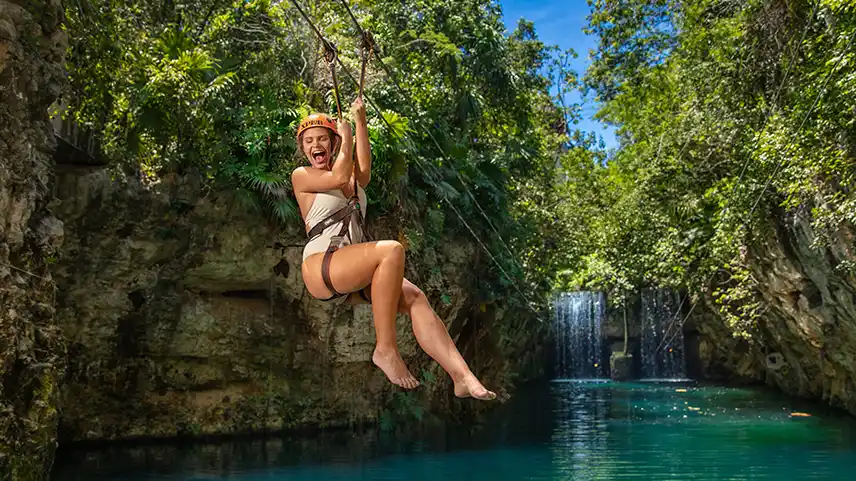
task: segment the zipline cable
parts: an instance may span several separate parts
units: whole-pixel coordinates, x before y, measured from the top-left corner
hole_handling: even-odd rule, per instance
[[[816,107],[822,97],[826,92],[826,88],[833,74],[838,68],[845,57],[845,55],[841,55],[835,65],[826,78],[820,92],[814,101],[797,130],[797,133],[801,132],[810,114]],[[763,190],[754,203],[750,212],[750,216],[754,211],[763,196],[766,192],[772,180],[784,163],[785,159],[784,154],[780,159],[773,171],[768,177]],[[853,45],[856,35],[852,35],[844,51],[848,52]]]
[[[791,51],[791,58],[783,78],[775,92],[770,104],[770,107],[765,116],[765,120],[759,132],[763,132],[765,130],[775,106],[779,93],[782,89],[787,81],[791,68],[796,61],[796,57],[804,40],[813,19],[817,12],[820,2],[818,1],[815,5],[803,29],[802,34],[796,48]],[[741,182],[752,157],[748,155],[746,161],[744,161],[741,171],[729,197],[729,202],[727,202],[723,212],[727,209],[734,194],[738,186]],[[788,43],[790,44],[794,36],[791,36]]]
[[[500,242],[509,254],[521,273],[525,273],[525,270],[517,260],[516,256],[511,250],[492,222],[474,196],[457,169],[453,169],[458,179],[470,198],[486,221],[489,226],[497,236]],[[410,97],[405,94],[404,90],[393,71],[387,67],[378,53],[375,57],[388,77],[392,80],[402,98],[406,99]],[[368,32],[361,25],[346,0],[340,0],[361,36],[365,36]],[[422,130],[431,140],[442,155],[452,164],[451,157],[441,145],[431,131],[419,125]],[[411,113],[415,111],[414,107],[410,106]],[[419,122],[418,117],[414,115],[413,119]],[[377,48],[375,43],[372,47]]]

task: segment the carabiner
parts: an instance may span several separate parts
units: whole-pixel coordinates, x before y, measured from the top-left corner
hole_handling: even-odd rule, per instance
[[[362,100],[364,90],[367,65],[374,50],[375,43],[371,33],[367,30],[362,30],[361,47],[363,60],[361,70],[359,89],[358,97]]]
[[[341,103],[335,65],[338,58],[338,51],[333,43],[323,38],[323,44],[325,51],[324,56],[330,67],[338,115],[338,120],[342,121],[343,117]]]

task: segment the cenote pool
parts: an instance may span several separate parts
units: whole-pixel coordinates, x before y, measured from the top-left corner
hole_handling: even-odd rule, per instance
[[[413,480],[778,480],[851,480],[856,476],[856,420],[844,414],[830,412],[763,390],[701,386],[690,382],[632,383],[558,381],[522,392],[494,412],[479,428],[434,430],[404,439],[381,433],[328,433],[310,438],[284,437],[205,444],[120,447],[98,450],[60,449],[52,480],[196,480],[254,481],[259,480]],[[792,416],[794,412],[808,412],[812,417]]]

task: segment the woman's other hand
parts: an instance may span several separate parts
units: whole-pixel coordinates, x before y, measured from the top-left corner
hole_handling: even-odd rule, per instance
[[[348,121],[340,118],[337,122],[337,130],[342,140],[344,145],[352,145],[353,141],[353,136],[351,126]]]
[[[366,118],[366,110],[364,102],[361,98],[357,98],[351,105],[351,113],[356,122],[365,122]]]

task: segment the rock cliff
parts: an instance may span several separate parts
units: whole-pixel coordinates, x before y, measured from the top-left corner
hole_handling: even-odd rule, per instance
[[[453,399],[445,374],[419,350],[406,317],[400,316],[398,330],[402,353],[415,374],[429,383],[419,392],[400,394],[370,362],[375,341],[370,307],[352,307],[313,300],[303,286],[299,267],[305,236],[299,228],[278,230],[224,192],[212,192],[195,175],[170,175],[149,186],[96,167],[62,167],[57,174],[58,215],[67,226],[61,260],[54,270],[59,289],[57,320],[68,343],[69,367],[62,391],[61,440],[93,440],[231,433],[313,426],[337,426],[382,419],[385,424],[420,418],[428,405],[459,409],[474,404]],[[464,353],[489,385],[509,388],[508,375],[540,368],[534,336],[500,346],[481,329],[504,314],[493,308],[474,305],[474,247],[456,243],[445,252],[434,253],[446,285],[426,291]],[[424,286],[419,270],[412,267],[419,259],[411,259],[407,277]],[[381,224],[370,227],[383,238],[396,238]],[[439,302],[442,293],[448,304]]]
[[[48,210],[54,139],[48,116],[48,107],[55,101],[62,87],[66,37],[60,26],[63,19],[63,10],[58,0],[32,0],[25,2],[0,0],[0,479],[30,480],[41,479],[48,470],[53,458],[57,420],[58,379],[64,371],[64,349],[54,318],[55,283],[47,266],[54,261],[63,237],[63,226]]]
[[[711,378],[765,382],[793,395],[820,399],[856,414],[856,279],[853,268],[856,257],[856,229],[848,224],[837,230],[826,247],[821,249],[813,247],[815,236],[807,219],[787,219],[781,215],[773,229],[748,251],[747,261],[758,284],[758,290],[765,309],[749,341],[735,339],[719,317],[711,314],[710,308],[695,320],[699,333],[699,357],[702,362],[705,376]]]

